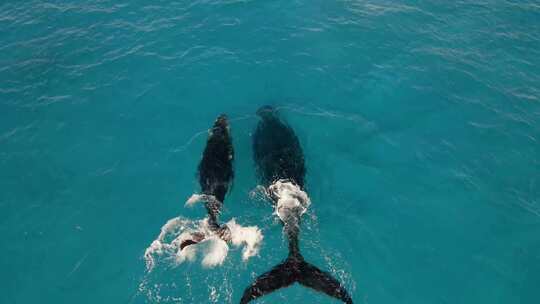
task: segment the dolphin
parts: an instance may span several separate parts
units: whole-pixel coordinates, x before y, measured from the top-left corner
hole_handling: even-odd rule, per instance
[[[300,218],[310,204],[309,198],[304,191],[304,186],[306,169],[304,156],[299,141],[292,128],[281,119],[274,108],[270,106],[264,106],[257,111],[260,120],[253,136],[253,156],[261,182],[275,207],[275,211],[284,226],[284,232],[288,239],[289,254],[285,260],[269,271],[259,276],[244,292],[240,302],[244,304],[281,288],[297,283],[328,295],[349,304],[353,303],[352,299],[344,287],[333,277],[328,273],[305,261],[300,252],[298,235],[300,226]]]

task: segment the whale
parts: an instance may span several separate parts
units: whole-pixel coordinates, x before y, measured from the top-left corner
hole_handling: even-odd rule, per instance
[[[231,233],[229,227],[225,224],[221,225],[219,222],[219,215],[224,204],[225,197],[232,184],[234,176],[233,164],[234,158],[234,150],[232,142],[232,138],[227,116],[224,113],[218,116],[209,132],[208,138],[197,170],[198,179],[202,194],[198,196],[198,199],[203,201],[208,215],[208,227],[211,232],[227,242],[231,240]],[[203,241],[206,236],[202,233],[195,232],[191,234],[191,237],[184,240],[180,246],[181,251],[187,246],[197,244]]]
[[[177,265],[186,261],[194,261],[197,255],[203,256],[201,262],[204,267],[214,267],[222,264],[228,254],[229,246],[242,247],[242,258],[244,262],[257,255],[263,239],[262,231],[256,226],[244,226],[238,223],[234,217],[225,223],[220,223],[220,214],[224,206],[224,202],[231,189],[234,177],[233,165],[234,161],[234,152],[229,122],[226,115],[222,114],[217,117],[208,132],[207,140],[197,170],[197,177],[201,192],[192,194],[185,204],[188,208],[197,203],[204,204],[207,216],[200,220],[193,220],[178,216],[169,220],[162,227],[159,235],[145,251],[144,257],[148,271],[152,271],[156,263],[156,257],[163,256],[168,256],[168,260]]]
[[[301,254],[299,244],[300,219],[311,203],[309,198],[304,188],[306,169],[304,155],[299,140],[294,131],[278,114],[276,109],[270,106],[263,106],[257,112],[258,117],[260,118],[253,136],[252,148],[256,171],[262,185],[265,189],[267,196],[274,206],[275,212],[283,225],[283,231],[288,241],[289,252],[287,258],[275,267],[257,277],[253,283],[246,288],[239,303],[244,304],[277,290],[297,283],[347,303],[353,303],[352,299],[346,289],[330,274],[307,262]]]

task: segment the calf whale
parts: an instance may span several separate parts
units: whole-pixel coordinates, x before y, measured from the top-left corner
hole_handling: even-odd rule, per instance
[[[169,220],[162,228],[159,235],[146,250],[144,255],[148,271],[152,270],[156,264],[156,256],[166,255],[177,264],[187,261],[193,261],[198,253],[203,253],[202,266],[212,267],[222,264],[228,253],[230,243],[236,247],[243,246],[242,257],[244,261],[257,254],[263,238],[261,231],[257,226],[240,226],[234,218],[223,224],[219,223],[219,216],[224,204],[225,198],[231,187],[234,175],[233,167],[234,153],[229,124],[226,115],[220,115],[215,121],[209,132],[208,138],[198,168],[198,179],[202,193],[193,194],[185,204],[189,206],[199,202],[203,202],[207,212],[208,216],[201,220],[190,220],[179,216]]]
[[[304,180],[306,171],[303,153],[299,141],[292,128],[283,121],[277,114],[275,109],[267,105],[259,109],[257,113],[260,119],[253,137],[253,156],[261,182],[265,188],[268,196],[275,206],[275,212],[283,224],[284,232],[288,239],[289,254],[285,260],[269,271],[259,276],[244,292],[240,303],[244,304],[279,289],[297,283],[323,293],[347,303],[353,303],[352,299],[344,287],[330,274],[305,261],[300,252],[298,235],[300,226],[300,219],[311,203],[304,189]]]
[[[231,241],[231,232],[227,225],[220,225],[218,217],[223,205],[224,200],[232,182],[234,175],[233,167],[234,153],[230,129],[226,115],[222,114],[216,119],[214,124],[210,131],[204,151],[203,155],[198,167],[198,177],[202,195],[197,195],[195,200],[199,200],[204,201],[208,216],[208,227],[210,231],[219,236],[223,241]],[[205,235],[201,233],[196,232],[191,234],[191,238],[187,238],[181,243],[180,248],[199,243],[205,239]]]

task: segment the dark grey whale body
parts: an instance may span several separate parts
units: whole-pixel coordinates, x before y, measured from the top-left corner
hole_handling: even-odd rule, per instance
[[[227,242],[230,238],[230,233],[227,225],[220,225],[218,219],[225,197],[232,183],[234,176],[233,166],[234,152],[230,130],[226,115],[222,114],[216,120],[209,134],[203,155],[198,167],[198,177],[201,190],[204,195],[205,205],[208,215],[208,223],[211,230]],[[201,242],[204,238],[203,233],[193,233],[190,239],[185,240],[180,246],[181,248]]]
[[[290,180],[302,188],[304,187],[304,177],[306,172],[303,153],[298,139],[291,127],[284,123],[277,115],[276,110],[269,106],[265,106],[258,110],[257,114],[261,117],[253,137],[253,155],[257,168],[257,172],[263,185],[267,187],[274,182],[281,179]]]
[[[304,190],[304,178],[306,172],[303,153],[299,141],[292,128],[285,123],[277,114],[274,108],[266,106],[259,109],[257,113],[261,119],[253,136],[253,155],[261,182],[267,189],[274,183],[281,180],[289,182]],[[289,243],[289,253],[286,259],[271,270],[259,276],[244,292],[240,303],[244,304],[264,295],[297,282],[302,285],[323,293],[347,303],[354,303],[344,287],[333,277],[328,273],[305,261],[300,252],[298,238],[301,214],[292,213],[292,215],[282,220]],[[276,197],[270,197],[276,205],[278,201]]]
[[[216,120],[210,132],[202,158],[198,168],[199,182],[203,194],[215,197],[217,201],[211,202],[206,202],[206,207],[209,215],[210,225],[215,227],[219,227],[217,217],[219,213],[234,176],[233,167],[234,152],[232,144],[232,139],[226,115],[222,114]]]

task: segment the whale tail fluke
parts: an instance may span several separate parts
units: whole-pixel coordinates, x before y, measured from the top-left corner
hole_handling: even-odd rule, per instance
[[[315,266],[307,262],[303,261],[302,267],[303,269],[303,275],[299,279],[299,283],[302,285],[323,293],[340,300],[347,304],[351,304],[353,303],[352,299],[344,287],[332,276],[327,272],[321,270]]]
[[[330,274],[321,270],[315,266],[305,261],[301,255],[290,255],[283,263],[279,264],[269,271],[261,275],[245,290],[240,303],[245,304],[251,301],[281,288],[287,287],[297,282],[302,285],[323,293],[340,300],[345,303],[350,304],[354,303],[344,287]]]
[[[243,304],[249,303],[251,301],[274,291],[278,289],[286,287],[294,283],[295,281],[294,277],[290,275],[290,267],[289,262],[288,260],[276,266],[269,271],[261,275],[256,279],[254,283],[245,290],[240,303]]]

